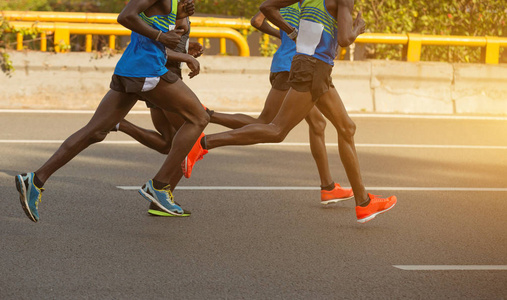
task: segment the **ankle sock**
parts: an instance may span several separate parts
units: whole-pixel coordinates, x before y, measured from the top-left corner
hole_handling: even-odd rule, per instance
[[[359,206],[364,207],[368,206],[370,204],[371,200],[369,196],[368,195],[366,201],[359,205]]]
[[[154,179],[152,180],[153,182],[153,187],[158,190],[160,190],[167,186],[169,184],[167,183],[160,182]]]
[[[42,181],[38,178],[36,173],[34,173],[34,175],[33,182],[36,187],[40,189],[42,188],[44,184],[43,185]]]
[[[326,186],[321,186],[321,190],[323,190],[330,191],[334,189],[335,185],[334,180],[332,183]]]
[[[203,149],[207,149],[206,138],[206,136],[203,136],[200,141],[201,146]]]

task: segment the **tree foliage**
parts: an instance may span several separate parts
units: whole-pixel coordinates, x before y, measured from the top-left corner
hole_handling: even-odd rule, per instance
[[[355,0],[355,9],[362,12],[367,25],[368,32],[385,33],[415,33],[441,35],[490,36],[506,36],[507,8],[505,0],[492,0],[488,1],[472,0],[446,0],[438,1],[416,0]],[[10,0],[0,2],[0,10],[41,10],[98,12],[119,13],[129,0]],[[196,0],[196,6],[198,14],[210,14],[214,15],[249,18],[255,14],[263,0]],[[425,46],[422,50],[421,60],[459,62],[464,61],[479,62],[481,54],[480,48],[462,47]],[[401,59],[401,46],[380,44],[371,46],[371,57],[379,59]]]
[[[506,36],[507,8],[504,0],[481,1],[477,0],[449,0],[437,1],[415,0],[356,0],[356,8],[363,13],[369,32],[388,33],[415,33],[437,35],[484,36]],[[479,62],[481,53],[479,48],[461,47],[443,47],[427,46],[422,49],[422,60],[435,61],[466,61]],[[384,45],[376,45],[373,57],[378,58],[399,59],[401,55],[400,47]]]

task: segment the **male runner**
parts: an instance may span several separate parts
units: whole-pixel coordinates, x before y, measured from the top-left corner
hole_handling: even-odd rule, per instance
[[[163,154],[168,154],[171,148],[174,135],[184,122],[184,120],[176,114],[171,112],[162,110],[148,101],[146,103],[149,108],[152,121],[156,131],[142,128],[124,119],[119,122],[111,131],[121,131],[134,138],[142,144]],[[189,41],[190,27],[190,22],[188,18],[176,20],[176,28],[183,29],[183,34],[179,43],[172,51],[168,51],[168,60],[165,66],[182,80],[181,62],[193,63],[195,66],[199,66],[199,62],[195,58],[199,57],[203,52],[203,48],[201,44]],[[149,207],[148,213],[158,216],[175,216],[158,208],[152,201]],[[175,179],[171,181],[171,192],[183,175],[183,172],[179,172]],[[192,71],[189,75],[190,79],[198,74]],[[190,216],[189,212],[181,216]]]
[[[201,145],[203,149],[211,149],[227,145],[246,145],[270,142],[281,142],[289,132],[293,128],[308,114],[315,105],[332,123],[337,130],[340,156],[353,190],[356,203],[356,215],[358,223],[364,223],[372,219],[378,214],[388,211],[396,204],[397,200],[395,196],[384,198],[367,193],[364,186],[360,172],[358,160],[354,142],[355,124],[350,118],[336,90],[332,85],[331,74],[337,46],[346,47],[353,43],[357,37],[365,31],[365,24],[360,14],[353,21],[352,16],[354,0],[302,0],[299,30],[285,21],[280,13],[281,8],[298,2],[298,0],[266,0],[260,7],[261,11],[269,21],[287,33],[290,38],[297,41],[297,53],[292,62],[289,80],[291,87],[287,94],[279,112],[270,124],[251,124],[235,130],[210,135],[201,139]],[[188,158],[196,156],[189,154]]]
[[[261,31],[277,38],[281,39],[281,44],[274,55],[272,61],[270,79],[272,87],[266,99],[264,107],[258,118],[254,118],[244,114],[230,114],[215,112],[211,114],[210,122],[218,124],[234,129],[242,127],[246,125],[255,123],[266,124],[270,123],[277,114],[290,87],[288,80],[291,62],[293,57],[296,53],[296,45],[294,41],[290,39],[284,31],[273,28],[266,20],[264,15],[259,11],[251,20],[251,25]],[[337,183],[333,181],[329,168],[324,134],[326,122],[319,110],[314,106],[305,118],[309,126],[310,148],[319,173],[321,184],[321,204],[327,204],[337,202],[353,198],[353,193],[351,189],[344,189]],[[285,21],[295,28],[299,27],[299,20],[300,10],[299,3],[295,3],[291,5],[280,9],[280,13]]]
[[[181,171],[180,165],[209,121],[209,117],[192,91],[174,74],[165,68],[166,58],[166,47],[172,49],[180,42],[182,30],[174,30],[176,18],[184,18],[194,13],[194,5],[192,0],[187,0],[179,6],[177,0],[131,0],[117,18],[119,23],[132,30],[131,41],[116,66],[110,87],[110,91],[105,95],[88,124],[69,137],[46,163],[35,172],[15,176],[16,186],[20,195],[21,204],[28,217],[36,223],[39,219],[38,208],[44,184],[51,175],[91,144],[102,141],[113,127],[124,118],[140,97],[145,99],[164,110],[174,112],[181,116],[185,121],[174,136],[174,144],[157,174],[139,189],[140,194],[166,212],[178,216],[184,215],[185,211],[175,203],[170,188],[170,179],[175,177]]]

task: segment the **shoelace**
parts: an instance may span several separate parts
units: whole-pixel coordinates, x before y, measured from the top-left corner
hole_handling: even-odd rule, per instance
[[[173,198],[174,198],[170,189],[170,184],[167,185],[161,189],[164,190],[169,197],[170,201],[170,202],[174,204],[174,202]]]
[[[39,193],[37,200],[35,202],[36,209],[38,209],[38,204],[41,203],[42,199],[41,198],[42,193],[45,189],[43,188],[41,188],[39,189],[41,193]]]
[[[374,200],[378,202],[385,202],[389,200],[390,199],[385,198],[381,198],[380,199],[381,195],[377,195],[369,194],[374,198],[371,198],[371,201],[375,201]]]

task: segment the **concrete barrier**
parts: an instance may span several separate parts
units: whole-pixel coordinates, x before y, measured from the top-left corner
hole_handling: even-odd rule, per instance
[[[335,85],[349,111],[358,112],[449,114],[476,114],[507,115],[507,65],[452,64],[429,62],[359,61],[355,62],[336,61],[332,76]],[[63,109],[94,109],[109,88],[110,79],[120,55],[96,59],[91,53],[71,53],[61,54],[34,52],[11,52],[10,55],[16,70],[11,78],[0,73],[0,108]],[[201,63],[201,74],[192,79],[184,78],[185,82],[207,106],[219,111],[260,111],[270,87],[269,78],[269,69],[272,58],[254,57],[238,57],[204,56],[199,59]],[[144,103],[138,103],[134,109],[145,109]]]

